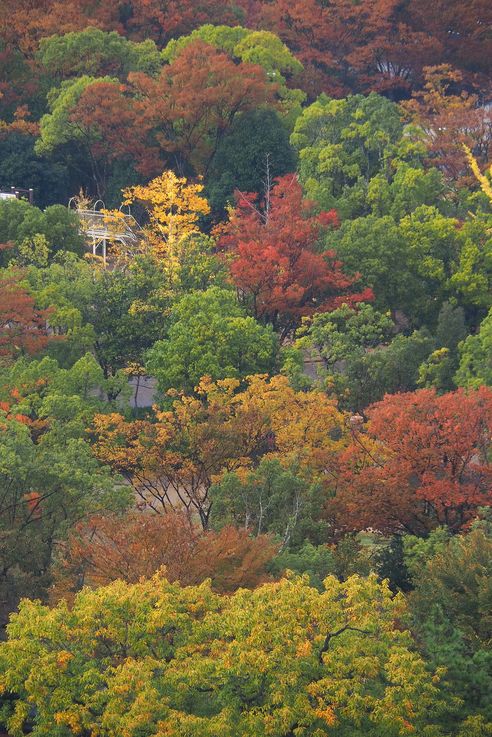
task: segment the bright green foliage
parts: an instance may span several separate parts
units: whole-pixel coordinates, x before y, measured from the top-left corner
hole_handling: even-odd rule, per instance
[[[460,346],[460,364],[455,378],[458,385],[473,388],[477,388],[482,385],[492,386],[492,308],[489,313],[480,326],[478,333],[475,335],[469,335],[466,339]]]
[[[143,363],[144,352],[158,339],[165,335],[168,327],[168,315],[172,296],[166,288],[162,274],[153,259],[136,259],[124,274],[106,271],[101,273],[97,279],[93,303],[89,307],[85,316],[87,321],[93,326],[96,336],[94,346],[95,354],[106,375],[113,374],[131,362]]]
[[[19,255],[18,248],[22,246],[27,247],[33,243],[36,236],[44,236],[50,255],[61,250],[82,253],[83,241],[79,233],[79,223],[75,214],[62,205],[54,205],[47,208],[43,211],[23,200],[0,200],[0,243],[7,243],[11,242],[17,247],[2,254],[5,259],[15,258]]]
[[[394,157],[386,170],[374,176],[369,182],[367,189],[367,202],[370,206],[372,214],[381,217],[388,214],[397,221],[422,205],[434,205],[445,190],[442,174],[435,168],[428,169],[399,159],[399,147],[395,152]]]
[[[31,289],[40,305],[55,307],[51,322],[59,333],[64,336],[63,346],[55,344],[48,350],[66,365],[92,348],[107,377],[131,362],[142,362],[144,351],[165,334],[168,324],[166,318],[172,299],[172,294],[157,263],[152,259],[144,257],[136,258],[128,267],[124,273],[96,270],[83,261],[69,255],[60,257],[46,270],[32,268],[28,269],[28,279]],[[190,273],[199,262],[190,258],[190,263],[183,267],[188,274],[182,278],[192,279]]]
[[[473,310],[488,311],[492,305],[492,233],[490,216],[480,217],[465,221],[461,232],[465,240],[461,249],[457,266],[451,280],[451,285],[458,295],[462,303]]]
[[[295,169],[295,153],[290,145],[288,133],[283,122],[274,110],[261,109],[245,113],[236,120],[219,144],[208,173],[206,187],[210,203],[214,210],[221,210],[228,201],[232,201],[232,196],[235,189],[245,192],[261,192],[265,189],[266,169],[268,164],[270,177],[274,178],[289,173]]]
[[[429,536],[425,538],[421,538],[411,535],[405,535],[402,542],[403,546],[404,556],[406,566],[416,585],[428,561],[437,554],[443,553],[452,536],[446,527],[438,527],[430,532]]]
[[[88,27],[81,31],[71,32],[61,36],[56,35],[41,39],[37,59],[51,77],[64,78],[81,75],[102,76],[106,74],[117,74],[123,81],[130,71],[141,71],[151,75],[157,74],[162,65],[159,52],[154,42],[148,39],[141,43],[135,43],[114,32],[105,32],[98,28]]]
[[[169,289],[177,296],[191,291],[200,290],[204,291],[211,286],[225,287],[229,278],[225,262],[216,255],[216,245],[214,239],[198,231],[180,239],[173,247],[172,261],[168,257],[162,265],[164,269],[166,283]]]
[[[97,277],[87,262],[70,253],[58,253],[52,263],[46,268],[28,267],[25,280],[41,308],[51,308],[50,325],[57,334],[64,338],[60,341],[52,341],[47,350],[50,355],[57,359],[61,366],[70,366],[94,346],[95,338],[94,327],[86,321],[94,302]]]
[[[47,357],[37,361],[23,359],[18,361],[2,373],[0,387],[0,400],[10,405],[10,415],[24,415],[34,422],[39,423],[43,430],[43,438],[46,439],[46,430],[49,426],[50,437],[57,435],[65,442],[68,438],[87,439],[86,431],[95,414],[107,407],[107,398],[120,395],[124,398],[128,392],[126,375],[120,371],[115,377],[105,378],[102,370],[92,354],[85,354],[68,369],[60,368],[55,359]]]
[[[450,290],[450,279],[461,250],[467,242],[467,235],[458,228],[458,221],[444,216],[434,207],[422,205],[397,223],[391,216],[378,217],[371,215],[344,223],[339,232],[334,234],[336,250],[348,271],[362,273],[365,283],[373,288],[377,306],[382,309],[401,310],[415,323],[429,322],[436,319],[438,311]]]
[[[119,581],[95,591],[85,590],[78,594],[70,612],[64,602],[51,610],[35,602],[24,602],[9,626],[9,640],[0,646],[0,682],[5,693],[15,694],[8,720],[10,734],[19,737],[27,726],[35,737],[48,734],[60,737],[73,733],[120,735],[164,734],[168,737],[210,737],[222,734],[232,737],[287,737],[295,734],[315,737],[333,733],[343,737],[399,737],[411,730],[423,737],[433,737],[439,733],[432,725],[440,706],[437,686],[414,647],[410,634],[395,626],[403,614],[403,602],[373,575],[364,580],[356,576],[341,584],[331,576],[320,593],[300,578],[264,585],[252,591],[242,589],[227,598],[214,595],[207,584],[186,589],[158,577],[132,586]]]
[[[321,541],[326,533],[326,526],[320,519],[324,497],[320,484],[310,482],[304,478],[293,468],[285,468],[276,460],[263,459],[255,470],[226,473],[210,490],[213,510],[212,515],[212,524],[219,528],[229,524],[250,529],[253,534],[258,535],[268,532],[278,536],[284,547],[299,547],[304,540]]]
[[[375,348],[382,343],[386,343],[394,329],[394,324],[388,314],[382,314],[378,312],[369,304],[361,304],[355,309],[347,305],[341,307],[329,313],[317,314],[311,319],[305,321],[305,325],[298,331],[298,335],[302,335],[297,344],[299,348],[313,348],[322,357],[326,367],[329,371],[333,371],[334,367],[337,362],[349,360],[355,353],[363,354],[367,349]]]
[[[322,94],[317,101],[303,111],[296,123],[291,141],[299,153],[299,174],[306,191],[307,196],[317,201],[322,208],[328,210],[336,207],[342,219],[367,213],[368,182],[384,168],[392,147],[401,137],[403,129],[398,106],[374,92],[366,97],[358,95],[339,100],[331,99]],[[372,198],[377,197],[373,191]]]
[[[70,117],[73,110],[86,88],[95,82],[116,83],[119,81],[113,77],[106,76],[97,78],[89,75],[84,75],[71,80],[66,80],[58,87],[51,89],[47,97],[49,112],[42,117],[40,123],[40,137],[35,144],[35,151],[39,154],[50,154],[63,144],[75,141],[87,144],[86,132],[78,125],[70,121]]]
[[[227,26],[217,26],[210,24],[206,24],[195,30],[190,34],[170,41],[161,53],[164,60],[170,63],[180,54],[183,49],[195,40],[199,39],[210,45],[225,51],[232,56],[236,45],[251,32],[247,29],[240,26],[231,27]]]
[[[296,343],[298,358],[305,352],[314,359],[321,359],[317,373],[331,391],[335,391],[342,404],[353,410],[360,410],[369,404],[382,398],[384,394],[416,389],[419,376],[419,367],[435,347],[435,341],[426,329],[415,331],[410,335],[399,334],[392,338],[395,326],[389,315],[380,313],[370,305],[364,304],[356,310],[344,305],[331,313],[316,315],[297,333],[302,335]],[[298,378],[299,364],[291,349],[283,370],[294,379]]]
[[[216,287],[211,287],[203,292],[192,292],[181,299],[173,308],[171,314],[171,324],[167,339],[157,342],[147,355],[147,365],[149,372],[157,378],[162,391],[173,388],[191,392],[205,374],[215,380],[228,377],[239,378],[256,373],[269,372],[275,368],[278,345],[278,341],[271,327],[263,327],[252,317],[246,316],[232,291]]]

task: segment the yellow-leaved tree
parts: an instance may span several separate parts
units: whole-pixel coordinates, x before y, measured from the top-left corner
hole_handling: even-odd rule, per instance
[[[188,183],[186,177],[179,177],[172,171],[168,170],[145,185],[139,185],[123,189],[124,205],[130,205],[138,202],[144,206],[149,216],[149,236],[156,255],[172,260],[174,252],[180,242],[190,235],[199,231],[198,223],[200,215],[206,215],[211,211],[206,199],[202,194],[204,187],[201,183]]]
[[[481,172],[479,165],[476,159],[473,155],[470,149],[466,146],[464,146],[465,151],[472,170],[476,178],[479,183],[482,190],[487,197],[492,201],[492,184],[490,180],[486,175]],[[492,165],[489,169],[489,173],[492,177]]]
[[[408,735],[436,737],[442,733],[435,722],[445,704],[438,689],[439,673],[432,672],[417,652],[411,634],[401,626],[406,607],[401,594],[394,597],[385,582],[380,583],[374,574],[367,578],[352,577],[342,583],[333,577],[325,579],[323,592],[309,586],[305,579],[293,578],[220,597],[212,591],[208,582],[187,588],[158,576],[131,585],[119,580],[94,591],[85,589],[77,595],[70,609],[64,601],[53,609],[25,599],[7,627],[7,641],[0,644],[0,692],[7,697],[0,718],[12,737],[64,735],[187,737],[326,737],[404,737]]]

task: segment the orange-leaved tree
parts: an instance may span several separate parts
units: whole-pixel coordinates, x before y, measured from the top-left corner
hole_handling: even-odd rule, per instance
[[[191,165],[197,174],[205,174],[220,141],[237,116],[248,110],[255,109],[264,104],[275,104],[276,86],[269,81],[263,68],[258,65],[243,62],[238,65],[225,53],[201,41],[197,40],[185,47],[172,63],[163,67],[159,77],[154,78],[141,73],[133,73],[128,76],[140,103],[139,131],[149,146],[153,144],[154,156],[148,159],[147,172],[153,174],[160,155],[177,163],[178,167]]]
[[[54,336],[49,336],[47,322],[51,311],[47,309],[38,309],[33,298],[22,284],[22,276],[19,272],[0,277],[0,359],[12,360],[23,354],[34,354],[44,349]]]
[[[410,393],[389,395],[366,410],[369,420],[366,427],[355,423],[352,442],[342,458],[337,494],[328,507],[339,529],[361,530],[369,527],[385,532],[407,532],[423,536],[438,525],[445,525],[457,532],[475,517],[479,508],[492,504],[492,466],[490,459],[492,420],[492,389],[483,386],[476,391],[466,392],[462,389],[439,396],[434,389],[425,389]]]
[[[220,532],[204,531],[192,524],[186,514],[177,512],[163,515],[132,511],[122,515],[97,516],[78,525],[63,545],[55,565],[55,584],[52,590],[52,598],[69,597],[84,585],[100,586],[119,579],[135,584],[142,578],[149,578],[164,567],[166,579],[193,586],[210,577],[214,589],[221,592],[231,591],[241,587],[253,588],[268,579],[266,566],[277,550],[277,546],[267,535],[252,538],[247,531],[225,526]]]
[[[95,456],[126,478],[134,489],[143,506],[162,512],[185,508],[189,515],[199,517],[203,527],[207,527],[211,509],[209,487],[226,472],[254,466],[264,457],[278,458],[285,465],[294,464],[311,478],[331,478],[335,471],[337,454],[347,445],[346,417],[336,408],[336,402],[320,391],[298,392],[291,388],[286,377],[276,376],[270,379],[262,375],[248,377],[246,386],[241,391],[241,382],[233,378],[214,382],[205,376],[193,396],[181,395],[174,402],[170,411],[156,411],[147,419],[128,421],[120,414],[96,415],[92,429]]]
[[[446,64],[423,68],[425,83],[423,89],[414,91],[412,99],[402,103],[403,108],[414,122],[423,130],[431,162],[439,168],[449,180],[460,180],[467,174],[466,157],[463,149],[463,145],[473,148],[481,161],[488,162],[492,143],[492,113],[486,108],[478,105],[478,95],[470,94],[465,89],[459,90],[466,87],[463,73]]]

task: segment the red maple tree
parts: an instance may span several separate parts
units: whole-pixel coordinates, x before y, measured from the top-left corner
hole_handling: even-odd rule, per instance
[[[22,354],[34,354],[44,349],[52,337],[48,334],[47,321],[50,314],[50,310],[36,308],[34,299],[22,285],[19,274],[0,278],[0,358],[13,359]]]
[[[492,425],[492,390],[486,386],[468,393],[462,389],[439,396],[434,389],[425,389],[410,393],[389,395],[366,410],[369,421],[365,429],[354,424],[353,441],[342,458],[337,494],[328,507],[338,529],[362,530],[369,527],[384,532],[396,533],[404,531],[419,535],[426,534],[436,526],[445,525],[455,531],[461,529],[476,515],[478,508],[492,503],[492,466],[489,455]]]
[[[316,213],[314,203],[304,198],[301,187],[295,175],[290,174],[277,179],[264,198],[258,203],[258,195],[236,193],[236,206],[228,222],[221,230],[219,245],[230,258],[230,274],[239,292],[258,320],[271,323],[285,337],[298,323],[301,317],[334,309],[344,303],[353,304],[374,299],[370,288],[357,293],[353,289],[359,277],[348,276],[342,270],[342,265],[333,250],[324,250],[321,244],[322,237],[329,229],[338,225],[338,219],[335,211]]]

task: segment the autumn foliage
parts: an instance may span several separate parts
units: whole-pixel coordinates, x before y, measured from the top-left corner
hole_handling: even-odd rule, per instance
[[[189,163],[199,175],[205,173],[224,133],[239,114],[268,103],[274,104],[276,87],[268,81],[264,69],[257,64],[243,63],[238,65],[225,53],[201,41],[197,40],[187,46],[172,63],[164,67],[157,79],[141,73],[131,73],[129,79],[139,99],[139,113],[134,135],[145,139],[149,157],[138,164],[140,169],[153,173],[161,153],[176,157],[182,164]]]
[[[410,393],[390,395],[367,409],[368,425],[361,431],[355,428],[351,445],[342,457],[340,477],[336,497],[328,508],[339,527],[360,530],[369,527],[386,532],[408,532],[421,535],[440,525],[445,525],[455,531],[462,529],[477,513],[479,507],[490,505],[492,501],[492,467],[489,456],[492,420],[492,391],[485,386],[476,391],[457,390],[440,396],[430,389]]]
[[[13,275],[0,278],[0,358],[13,359],[23,354],[34,354],[44,349],[52,337],[48,334],[47,323],[50,311],[37,309],[34,300],[22,284],[20,275]]]
[[[335,211],[316,213],[314,203],[304,198],[301,186],[294,175],[287,175],[278,179],[260,203],[257,195],[236,194],[236,206],[223,230],[219,243],[230,259],[231,276],[240,293],[258,319],[270,322],[284,334],[288,333],[303,316],[336,308],[343,303],[354,304],[373,299],[370,288],[356,293],[357,277],[350,277],[343,273],[343,264],[337,259],[334,250],[324,250],[323,239],[329,229],[339,225]]]
[[[295,463],[314,474],[327,474],[334,469],[337,453],[346,443],[345,419],[334,401],[321,392],[296,392],[282,375],[269,378],[260,375],[249,378],[247,386],[239,392],[240,382],[234,378],[213,382],[205,377],[197,388],[195,397],[183,395],[174,402],[172,411],[156,411],[154,417],[144,420],[127,421],[121,414],[96,415],[92,429],[95,456],[126,477],[132,485],[143,507],[162,512],[183,508],[192,516],[197,514],[203,526],[207,527],[211,509],[209,493],[211,484],[223,473],[251,466],[263,457],[278,458],[286,464]]]
[[[100,586],[119,579],[132,583],[151,577],[158,571],[164,571],[167,579],[186,585],[196,585],[210,577],[213,588],[219,592],[229,592],[241,587],[253,588],[269,578],[265,567],[277,550],[277,546],[268,536],[250,537],[248,531],[225,526],[220,532],[204,531],[192,524],[187,516],[181,512],[165,514],[150,514],[131,512],[124,516],[95,517],[78,525],[69,537],[57,562],[55,572],[55,584],[52,591],[52,598],[67,597],[83,585]]]

